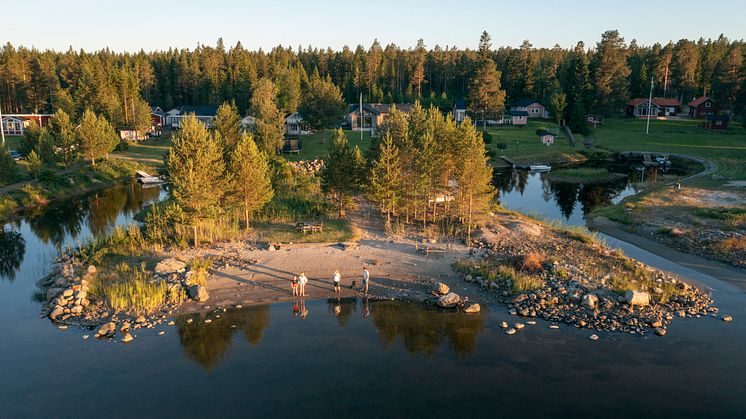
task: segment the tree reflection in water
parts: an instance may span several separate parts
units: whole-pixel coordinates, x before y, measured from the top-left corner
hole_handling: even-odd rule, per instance
[[[185,315],[176,319],[177,329],[182,347],[187,357],[195,361],[208,371],[215,367],[225,355],[231,345],[234,334],[241,330],[247,342],[254,346],[260,343],[263,337],[264,331],[270,324],[270,306],[263,305],[239,310],[232,310],[222,313],[220,318],[215,318],[210,325],[205,325],[203,320],[200,316]],[[187,319],[194,319],[190,324]]]
[[[13,281],[18,270],[23,260],[25,252],[25,240],[21,233],[13,230],[0,227],[0,278]]]
[[[380,301],[370,303],[373,322],[380,334],[384,347],[389,348],[399,338],[407,352],[430,356],[435,355],[445,338],[451,351],[462,358],[472,355],[475,351],[477,338],[484,328],[484,314],[473,315],[455,311],[447,311],[423,305],[396,301]]]

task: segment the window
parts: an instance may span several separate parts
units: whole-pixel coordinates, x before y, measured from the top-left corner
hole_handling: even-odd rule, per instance
[[[711,101],[706,101],[705,104],[705,108],[710,108],[712,104]]]
[[[717,120],[716,122],[715,120],[715,125],[718,126],[722,126],[722,122],[721,120]]]

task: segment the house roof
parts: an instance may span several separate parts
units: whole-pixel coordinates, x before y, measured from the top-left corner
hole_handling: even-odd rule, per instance
[[[161,108],[156,106],[157,107],[151,107],[151,114],[152,114],[164,117],[166,114]]]
[[[676,107],[680,106],[680,101],[675,98],[652,98],[652,104],[661,107]],[[636,107],[648,102],[648,98],[636,98],[630,100],[626,105]]]
[[[528,98],[523,98],[525,99],[520,99],[515,101],[512,105],[513,106],[526,107],[535,103],[541,104],[536,100]]]
[[[508,113],[512,116],[528,116],[528,112],[524,111],[511,111]]]
[[[688,106],[695,107],[696,107],[705,102],[709,100],[711,100],[712,99],[706,96],[702,96],[702,97],[697,98],[688,103]]]
[[[456,99],[454,104],[454,108],[457,109],[466,109],[467,107],[467,103],[465,99],[461,98],[462,99]]]
[[[4,120],[11,120],[20,122],[24,121],[20,118],[8,115],[3,115],[2,118]]]
[[[180,115],[188,114],[193,113],[197,116],[215,116],[217,111],[217,107],[213,106],[203,105],[198,105],[194,106],[190,105],[191,106],[180,106]]]
[[[393,104],[371,103],[363,103],[363,109],[372,113],[376,115],[390,113],[393,107],[395,106],[397,110],[406,113],[410,112],[413,106],[412,104]],[[352,104],[348,106],[348,113],[357,112],[360,106],[359,104]]]

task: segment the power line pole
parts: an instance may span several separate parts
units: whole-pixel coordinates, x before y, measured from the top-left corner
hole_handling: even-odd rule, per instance
[[[646,135],[649,134],[650,118],[651,111],[652,105],[653,82],[653,77],[651,77],[651,81],[650,88],[648,106],[647,118],[646,129]]]

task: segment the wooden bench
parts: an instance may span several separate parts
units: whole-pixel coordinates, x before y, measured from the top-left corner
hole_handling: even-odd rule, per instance
[[[424,245],[416,244],[416,250],[420,252],[422,255],[427,256],[432,253],[443,253],[447,252],[447,248],[440,246],[436,246]]]
[[[295,227],[296,231],[301,232],[305,235],[308,231],[312,234],[323,232],[323,222],[319,223],[297,223]]]

